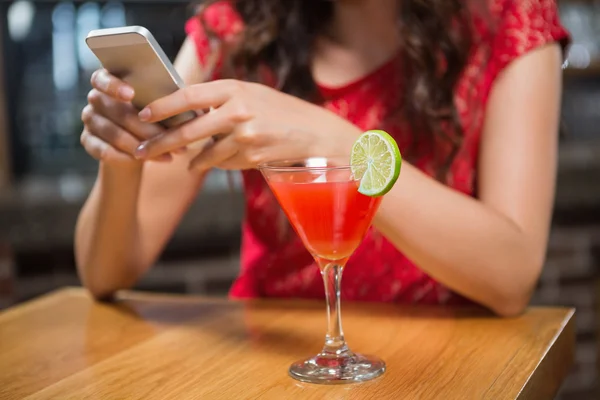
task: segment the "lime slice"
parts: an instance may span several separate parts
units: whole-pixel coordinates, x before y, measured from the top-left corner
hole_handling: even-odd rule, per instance
[[[354,167],[355,176],[360,177],[360,181],[359,192],[365,195],[373,197],[382,196],[390,190],[398,179],[401,170],[402,158],[396,141],[387,133],[381,130],[372,130],[364,133],[357,139],[353,146],[351,156],[351,165],[360,167]]]

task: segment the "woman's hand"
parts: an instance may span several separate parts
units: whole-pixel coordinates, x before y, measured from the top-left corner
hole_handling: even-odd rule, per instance
[[[360,133],[354,125],[320,107],[260,84],[231,80],[220,80],[207,83],[190,86],[154,102],[139,113],[139,118],[147,123],[159,121],[188,110],[213,109],[210,112],[184,125],[146,141],[135,151],[138,159],[149,159],[162,156],[176,149],[185,147],[195,142],[215,138],[190,164],[189,168],[201,171],[214,167],[225,169],[254,169],[258,164],[274,160],[303,158],[313,156],[347,155],[356,137]]]
[[[139,121],[138,112],[130,102],[134,96],[134,90],[127,84],[110,74],[104,68],[94,72],[91,78],[92,89],[88,95],[88,105],[83,109],[81,118],[84,123],[84,129],[81,135],[81,143],[88,153],[96,159],[110,164],[131,165],[141,163],[134,156],[135,149],[143,142],[163,132],[162,128],[155,124]],[[160,161],[167,161],[171,159],[170,154],[163,154],[155,160]]]

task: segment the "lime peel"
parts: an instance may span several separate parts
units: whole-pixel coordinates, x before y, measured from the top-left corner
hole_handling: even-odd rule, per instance
[[[355,142],[352,149],[351,158],[351,163],[355,176],[360,176],[360,183],[358,191],[363,194],[372,197],[382,196],[391,190],[398,178],[400,173],[402,162],[401,154],[397,144],[393,137],[386,132],[381,130],[371,130],[363,133]]]

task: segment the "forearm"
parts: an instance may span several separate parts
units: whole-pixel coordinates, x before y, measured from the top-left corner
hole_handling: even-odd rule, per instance
[[[137,206],[143,166],[117,167],[110,167],[101,163],[96,183],[79,217],[76,229],[75,252],[78,270],[83,283],[96,297],[103,297],[119,289],[129,287],[139,278],[142,268],[136,264],[139,259]]]
[[[413,167],[406,164],[395,187],[387,194],[373,223],[392,243],[429,275],[453,290],[504,315],[517,314],[527,302],[542,267],[545,249],[525,234],[514,222],[477,200],[457,192],[435,181]]]

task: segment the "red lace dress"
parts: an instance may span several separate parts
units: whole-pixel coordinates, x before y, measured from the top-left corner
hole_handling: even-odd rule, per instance
[[[493,0],[485,18],[476,18],[475,24],[481,44],[476,47],[455,92],[455,101],[463,124],[464,138],[458,154],[450,168],[447,184],[456,190],[474,196],[477,158],[485,106],[494,80],[506,65],[516,58],[545,44],[556,41],[565,44],[569,35],[559,22],[556,3],[549,0]],[[242,229],[243,236],[240,274],[231,289],[230,295],[237,298],[280,297],[323,298],[324,290],[319,270],[294,232],[282,224],[281,210],[258,170],[242,171],[246,198],[246,211]],[[464,300],[426,274],[408,259],[375,229],[371,229],[345,268],[342,289],[342,297],[349,300],[439,304],[458,302]],[[401,127],[401,121],[387,117],[396,107],[401,89],[401,77],[397,59],[393,59],[362,78],[342,87],[319,87],[326,100],[324,106],[355,124],[363,130],[381,128],[393,135],[402,149],[411,144],[411,134]],[[215,34],[226,40],[243,29],[243,25],[230,4],[223,2],[211,6],[204,14],[204,20]],[[209,63],[210,45],[198,18],[191,18],[186,25],[187,34],[194,40],[201,63]],[[423,156],[413,164],[432,176],[436,167],[433,157]],[[217,61],[212,78],[219,78],[219,61]],[[491,20],[495,29],[489,29]]]

